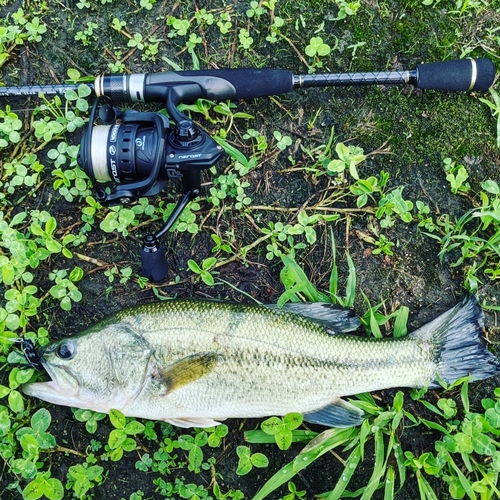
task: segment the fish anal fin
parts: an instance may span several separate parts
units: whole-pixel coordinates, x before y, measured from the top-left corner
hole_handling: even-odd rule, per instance
[[[187,428],[196,427],[201,428],[205,428],[217,426],[221,424],[221,422],[209,418],[191,417],[185,418],[174,418],[170,419],[168,418],[162,419],[166,422],[178,427]]]
[[[165,367],[159,368],[152,377],[158,383],[164,386],[165,390],[165,395],[197,380],[207,375],[214,369],[218,362],[218,355],[213,352],[208,352],[204,353],[197,353],[181,359]]]
[[[360,425],[364,419],[364,412],[350,403],[345,401],[340,398],[336,398],[332,403],[318,410],[304,414],[303,417],[306,422],[331,427],[342,428],[346,428]]]

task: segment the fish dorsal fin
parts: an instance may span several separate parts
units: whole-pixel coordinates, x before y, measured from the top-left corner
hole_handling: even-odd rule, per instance
[[[333,304],[324,302],[310,303],[305,303],[301,302],[293,303],[289,302],[284,305],[282,309],[305,317],[323,325],[328,329],[328,333],[333,334],[354,331],[361,325],[359,319],[351,309],[343,308]],[[272,304],[265,306],[273,309],[280,310],[277,306]]]
[[[208,352],[204,353],[198,353],[188,356],[165,367],[158,370],[153,378],[164,386],[167,394],[199,379],[211,372],[215,367],[218,361],[218,355],[213,352]]]
[[[304,414],[303,417],[306,422],[332,427],[345,428],[360,425],[363,421],[364,412],[360,409],[348,402],[347,402],[340,398],[336,398],[336,400],[327,406],[316,411]]]

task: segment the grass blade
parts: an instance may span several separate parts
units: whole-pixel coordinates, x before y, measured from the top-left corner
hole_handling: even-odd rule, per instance
[[[329,302],[329,297],[325,294],[319,291],[310,281],[302,269],[297,263],[293,257],[289,255],[282,255],[281,257],[284,265],[294,274],[296,283],[300,283],[303,287],[302,291],[306,297],[310,302]]]
[[[438,499],[434,491],[424,476],[420,471],[417,471],[417,481],[419,488],[420,496],[421,500],[438,500]]]
[[[393,448],[396,461],[398,468],[399,483],[399,487],[398,492],[402,488],[406,481],[406,466],[404,453],[401,445],[398,441]]]
[[[169,65],[171,66],[174,71],[182,71],[183,69],[182,67],[177,64],[174,60],[170,59],[163,55],[162,60],[165,62]]]
[[[363,494],[360,500],[367,500],[371,499],[374,493],[380,486],[380,482],[386,468],[384,439],[382,431],[379,430],[374,433],[375,449],[375,462],[372,474]]]
[[[345,429],[330,429],[320,434],[307,445],[294,460],[286,465],[270,478],[262,487],[253,498],[253,500],[261,500],[265,498],[279,487],[291,480],[299,471],[305,468],[316,459],[332,449],[353,439],[358,431],[355,427]]]
[[[346,285],[346,295],[345,300],[344,307],[349,307],[349,308],[353,307],[355,298],[356,284],[356,271],[355,266],[353,260],[348,252],[346,252],[346,257],[348,265],[348,277]]]
[[[338,269],[336,261],[336,244],[332,229],[331,229],[332,253],[332,268],[330,276],[329,286],[329,290],[331,297],[333,303],[337,303],[338,283]]]
[[[233,146],[227,141],[220,136],[214,135],[213,138],[224,150],[231,158],[245,166],[249,166],[249,161],[245,155],[239,150]]]
[[[407,332],[407,323],[409,315],[409,309],[407,306],[403,306],[398,309],[394,325],[393,334],[395,338],[406,336]]]
[[[253,430],[251,431],[246,431],[244,434],[244,438],[246,442],[253,444],[262,444],[275,443],[276,441],[275,437],[261,430]],[[309,442],[319,434],[313,431],[305,430],[292,430],[292,442],[308,443]]]
[[[454,470],[459,480],[462,487],[471,500],[476,500],[476,496],[474,492],[471,484],[451,457],[452,456],[448,455],[448,461]]]
[[[391,465],[387,471],[384,492],[384,500],[393,500],[394,496],[395,474],[394,469]]]
[[[468,379],[463,382],[460,393],[462,402],[464,407],[464,411],[465,413],[469,413],[470,409],[470,405],[468,387]]]
[[[335,487],[326,498],[326,500],[337,500],[341,498],[344,492],[357,468],[361,459],[361,445],[359,444],[351,453],[346,461],[344,469]]]

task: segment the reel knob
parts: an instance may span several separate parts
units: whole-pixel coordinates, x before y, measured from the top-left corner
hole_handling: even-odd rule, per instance
[[[182,148],[191,148],[196,145],[200,143],[203,139],[201,133],[191,120],[187,119],[179,121],[176,125],[173,132],[172,143],[176,146]]]
[[[141,276],[145,277],[155,282],[163,281],[168,273],[168,266],[163,248],[155,235],[150,234],[144,238],[141,250],[141,261],[142,263]]]

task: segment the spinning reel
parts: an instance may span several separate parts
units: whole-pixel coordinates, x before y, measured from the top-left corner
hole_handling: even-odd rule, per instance
[[[98,201],[107,206],[120,204],[125,205],[135,201],[139,198],[157,195],[164,189],[169,179],[181,179],[183,193],[172,213],[159,231],[144,238],[141,250],[142,271],[141,275],[155,281],[161,281],[168,274],[168,267],[163,249],[159,242],[160,238],[168,232],[189,202],[199,195],[201,184],[201,170],[212,167],[223,153],[222,148],[205,132],[179,111],[172,101],[167,98],[166,106],[169,114],[176,122],[171,122],[167,116],[158,112],[139,112],[132,110],[123,111],[113,106],[110,98],[104,95],[97,98],[91,111],[88,128],[83,136],[78,156],[78,164],[90,178]],[[102,124],[95,124],[98,117]]]

